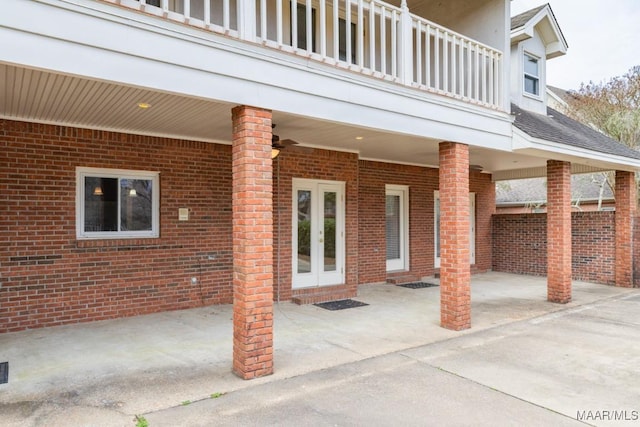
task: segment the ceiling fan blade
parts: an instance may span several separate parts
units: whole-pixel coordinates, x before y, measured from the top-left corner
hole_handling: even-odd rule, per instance
[[[300,144],[296,141],[289,139],[286,139],[278,141],[278,144],[284,147],[295,145],[296,145]]]

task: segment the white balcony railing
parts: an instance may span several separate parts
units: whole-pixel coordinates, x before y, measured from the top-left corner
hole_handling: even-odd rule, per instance
[[[499,51],[411,13],[405,3],[399,8],[378,0],[247,0],[119,0],[120,4],[173,20],[307,57],[364,74],[496,109],[502,109],[503,80],[502,76],[503,54]]]

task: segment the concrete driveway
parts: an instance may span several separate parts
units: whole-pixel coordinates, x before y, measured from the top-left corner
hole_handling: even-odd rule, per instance
[[[218,306],[132,318],[0,335],[0,361],[10,361],[10,384],[0,385],[0,425],[57,425],[134,426],[134,414],[142,414],[152,425],[411,425],[574,425],[579,414],[591,425],[624,425],[640,412],[640,291],[574,282],[574,302],[564,306],[545,302],[546,279],[493,273],[472,277],[472,329],[461,333],[439,328],[438,287],[414,290],[386,285],[364,285],[357,299],[370,305],[332,313],[314,306],[275,305],[275,375],[247,382],[231,375],[231,306]],[[623,421],[607,421],[604,410]]]

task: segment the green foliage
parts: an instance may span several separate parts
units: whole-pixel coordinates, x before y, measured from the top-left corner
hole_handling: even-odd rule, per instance
[[[336,238],[336,220],[333,218],[326,218],[324,222],[324,236],[325,256],[331,258],[335,258]],[[298,222],[298,253],[303,254],[310,254],[311,238],[311,229],[310,231],[311,224],[310,220],[303,220]]]
[[[136,415],[135,418],[136,423],[136,427],[149,427],[149,424],[145,417],[140,415]]]
[[[216,392],[212,394],[211,393],[211,398],[214,399],[218,398],[224,395],[225,393],[220,392]]]
[[[298,222],[298,253],[303,254],[310,254],[310,239],[311,231],[310,229],[311,225],[310,220],[302,220]]]
[[[186,400],[182,402],[181,403],[182,406],[186,406],[192,403],[190,400]]]

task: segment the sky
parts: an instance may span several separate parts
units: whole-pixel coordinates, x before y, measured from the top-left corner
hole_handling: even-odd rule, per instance
[[[566,55],[552,59],[547,64],[547,83],[564,89],[578,89],[581,83],[608,81],[612,77],[623,75],[635,65],[640,65],[640,0],[512,0],[511,11],[512,16],[549,2],[569,47]]]

